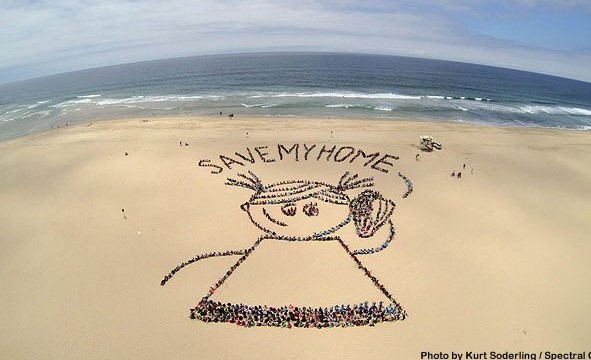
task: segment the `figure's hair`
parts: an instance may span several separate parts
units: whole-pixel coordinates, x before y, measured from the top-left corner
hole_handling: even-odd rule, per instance
[[[386,199],[378,192],[371,190],[365,190],[354,198],[350,204],[350,211],[356,230],[358,236],[365,238],[373,236],[378,229],[389,219],[393,212],[396,205],[393,201]]]
[[[345,191],[352,189],[373,186],[373,178],[359,178],[359,175],[355,174],[351,176],[348,171],[341,177],[337,186],[315,181],[299,180],[295,180],[283,181],[265,186],[258,177],[249,170],[249,176],[242,174],[237,175],[245,180],[239,180],[228,178],[226,184],[248,188],[255,192],[249,202],[252,204],[270,204],[287,203],[309,198],[314,198],[321,201],[343,205],[350,205],[350,199]]]
[[[255,191],[248,203],[255,205],[260,204],[278,204],[294,202],[305,199],[313,198],[326,202],[342,205],[349,205],[351,217],[355,225],[358,236],[365,238],[373,236],[390,217],[396,205],[393,201],[384,198],[379,192],[372,190],[366,190],[359,194],[351,201],[345,191],[357,188],[373,187],[373,178],[359,178],[358,174],[351,175],[348,171],[341,177],[337,186],[315,181],[295,180],[283,181],[265,186],[255,174],[249,171],[249,176],[242,174],[237,174],[245,181],[228,178],[226,184],[248,188]]]
[[[264,189],[264,185],[263,185],[261,180],[253,173],[249,170],[248,172],[250,177],[243,174],[239,173],[237,175],[247,181],[236,180],[231,178],[227,178],[226,185],[230,185],[243,187],[248,188],[256,192],[260,192]]]
[[[348,175],[350,174],[347,170],[340,179],[336,189],[344,191],[356,188],[367,187],[371,187],[374,185],[373,178],[366,178],[358,179],[359,175],[358,174],[354,174],[351,176]]]

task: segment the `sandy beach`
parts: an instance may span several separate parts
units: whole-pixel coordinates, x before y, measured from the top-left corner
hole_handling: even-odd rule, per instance
[[[130,119],[69,126],[0,143],[0,279],[2,283],[0,321],[0,357],[8,359],[280,359],[421,359],[421,353],[512,352],[588,352],[591,329],[591,241],[591,132],[412,121],[282,118],[235,118],[206,117]],[[199,254],[249,248],[264,233],[240,207],[254,195],[250,188],[226,185],[228,178],[239,180],[251,171],[267,186],[283,181],[315,181],[337,186],[346,172],[373,179],[373,189],[396,205],[390,219],[396,232],[393,241],[382,251],[357,256],[409,314],[404,321],[384,322],[376,325],[326,328],[243,327],[228,323],[206,323],[189,317],[190,311],[239,258],[235,256],[205,259],[183,268],[163,287],[159,283],[173,267]],[[306,303],[316,306],[340,300],[347,304],[381,297],[368,279],[354,280],[359,268],[340,247],[327,244],[264,241],[215,294],[237,302],[269,302],[273,306]],[[375,248],[389,236],[387,223],[369,238],[359,237],[352,222],[332,233],[352,248]],[[419,135],[429,134],[444,145],[441,151],[426,152],[419,150]],[[320,210],[318,227],[333,227],[332,210]],[[412,181],[413,192],[403,199],[407,186],[399,172]],[[351,199],[365,189],[346,190]],[[296,230],[308,226],[296,222]]]

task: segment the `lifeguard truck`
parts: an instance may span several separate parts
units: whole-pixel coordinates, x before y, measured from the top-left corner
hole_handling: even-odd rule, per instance
[[[424,136],[420,136],[420,144],[423,150],[427,151],[431,151],[434,149],[441,150],[442,146],[440,142],[434,141],[434,140],[431,136],[427,135],[422,135]]]

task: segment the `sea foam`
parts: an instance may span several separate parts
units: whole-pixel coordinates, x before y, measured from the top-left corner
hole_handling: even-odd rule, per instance
[[[563,115],[586,116],[591,116],[591,110],[587,109],[580,108],[574,107],[552,106],[539,106],[537,105],[533,106],[529,105],[527,106],[520,107],[520,109],[527,113],[534,114],[542,114],[542,113],[554,115]]]
[[[290,97],[295,98],[342,98],[353,99],[357,98],[362,99],[398,99],[417,100],[423,98],[420,96],[389,93],[364,93],[342,92],[309,92],[295,93],[285,92],[283,93],[275,93],[264,95],[253,95],[249,98],[286,98]]]
[[[88,104],[101,106],[134,104],[141,103],[164,102],[169,102],[192,101],[204,99],[213,100],[218,100],[223,98],[223,96],[215,95],[153,95],[147,96],[141,95],[131,96],[124,98],[105,98],[100,95],[87,95],[83,96],[79,96],[75,99],[64,101],[49,107],[60,108],[83,104]]]

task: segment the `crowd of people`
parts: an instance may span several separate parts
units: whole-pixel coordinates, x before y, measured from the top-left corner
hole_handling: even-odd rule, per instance
[[[227,322],[246,327],[263,326],[317,328],[359,326],[366,325],[373,326],[378,323],[403,320],[408,316],[388,291],[368,269],[364,267],[355,254],[341,239],[335,238],[347,252],[358,267],[391,302],[387,305],[382,302],[369,304],[368,302],[354,305],[339,305],[328,307],[298,307],[290,306],[275,307],[264,305],[252,305],[223,303],[209,299],[214,293],[265,237],[261,237],[252,247],[245,250],[220,252],[215,252],[199,255],[178,265],[161,281],[161,286],[165,284],[173,275],[185,266],[201,259],[217,256],[242,255],[240,259],[210,288],[207,295],[203,297],[197,306],[191,310],[190,317],[207,322]],[[392,238],[394,230],[392,226]]]
[[[200,302],[197,307],[191,310],[190,317],[206,322],[227,322],[246,327],[269,326],[289,328],[293,327],[316,328],[361,326],[365,325],[374,326],[378,323],[391,321],[402,320],[406,317],[406,313],[395,303],[386,305],[382,302],[369,304],[368,302],[354,305],[339,305],[328,307],[298,307],[293,305],[278,307],[272,307],[264,305],[251,306],[243,304],[235,304],[212,301],[205,297]]]
[[[209,322],[227,322],[246,327],[262,326],[319,328],[357,326],[366,325],[373,326],[378,323],[405,319],[407,314],[383,285],[379,281],[361,262],[356,255],[372,254],[386,248],[395,236],[395,229],[389,218],[389,235],[383,243],[374,248],[353,250],[339,237],[328,237],[345,223],[340,223],[329,229],[307,236],[290,236],[278,237],[272,230],[263,228],[267,234],[259,237],[255,243],[247,249],[208,253],[196,256],[180,264],[170,271],[161,281],[162,286],[184,267],[192,263],[206,258],[235,255],[241,255],[236,263],[213,285],[195,308],[191,309],[190,318]],[[368,302],[352,305],[339,305],[328,307],[298,307],[290,306],[273,307],[265,305],[254,305],[223,303],[209,299],[215,292],[260,243],[268,238],[292,241],[307,241],[312,240],[327,241],[331,240],[338,241],[354,262],[389,301],[387,305],[382,302],[369,304]],[[308,182],[313,185],[323,186],[339,195],[349,188],[373,186],[372,178],[357,180],[357,175],[349,178],[347,172],[341,179],[338,187],[316,182]],[[373,212],[373,200],[387,201],[374,191],[370,201],[359,201],[361,207],[358,212],[369,215]],[[240,186],[261,191],[255,181],[248,182],[229,179],[227,184]],[[302,181],[284,181],[273,185],[281,186],[282,191],[289,190],[291,186],[301,186]],[[406,198],[413,190],[412,182],[400,172],[398,174],[405,182],[407,190],[402,197]],[[340,205],[344,204],[328,196],[323,200]],[[297,196],[294,201],[308,199],[303,194],[300,200]],[[261,201],[265,202],[267,199],[260,195]],[[249,180],[246,176],[241,175],[245,180]],[[300,188],[293,188],[294,192]]]

